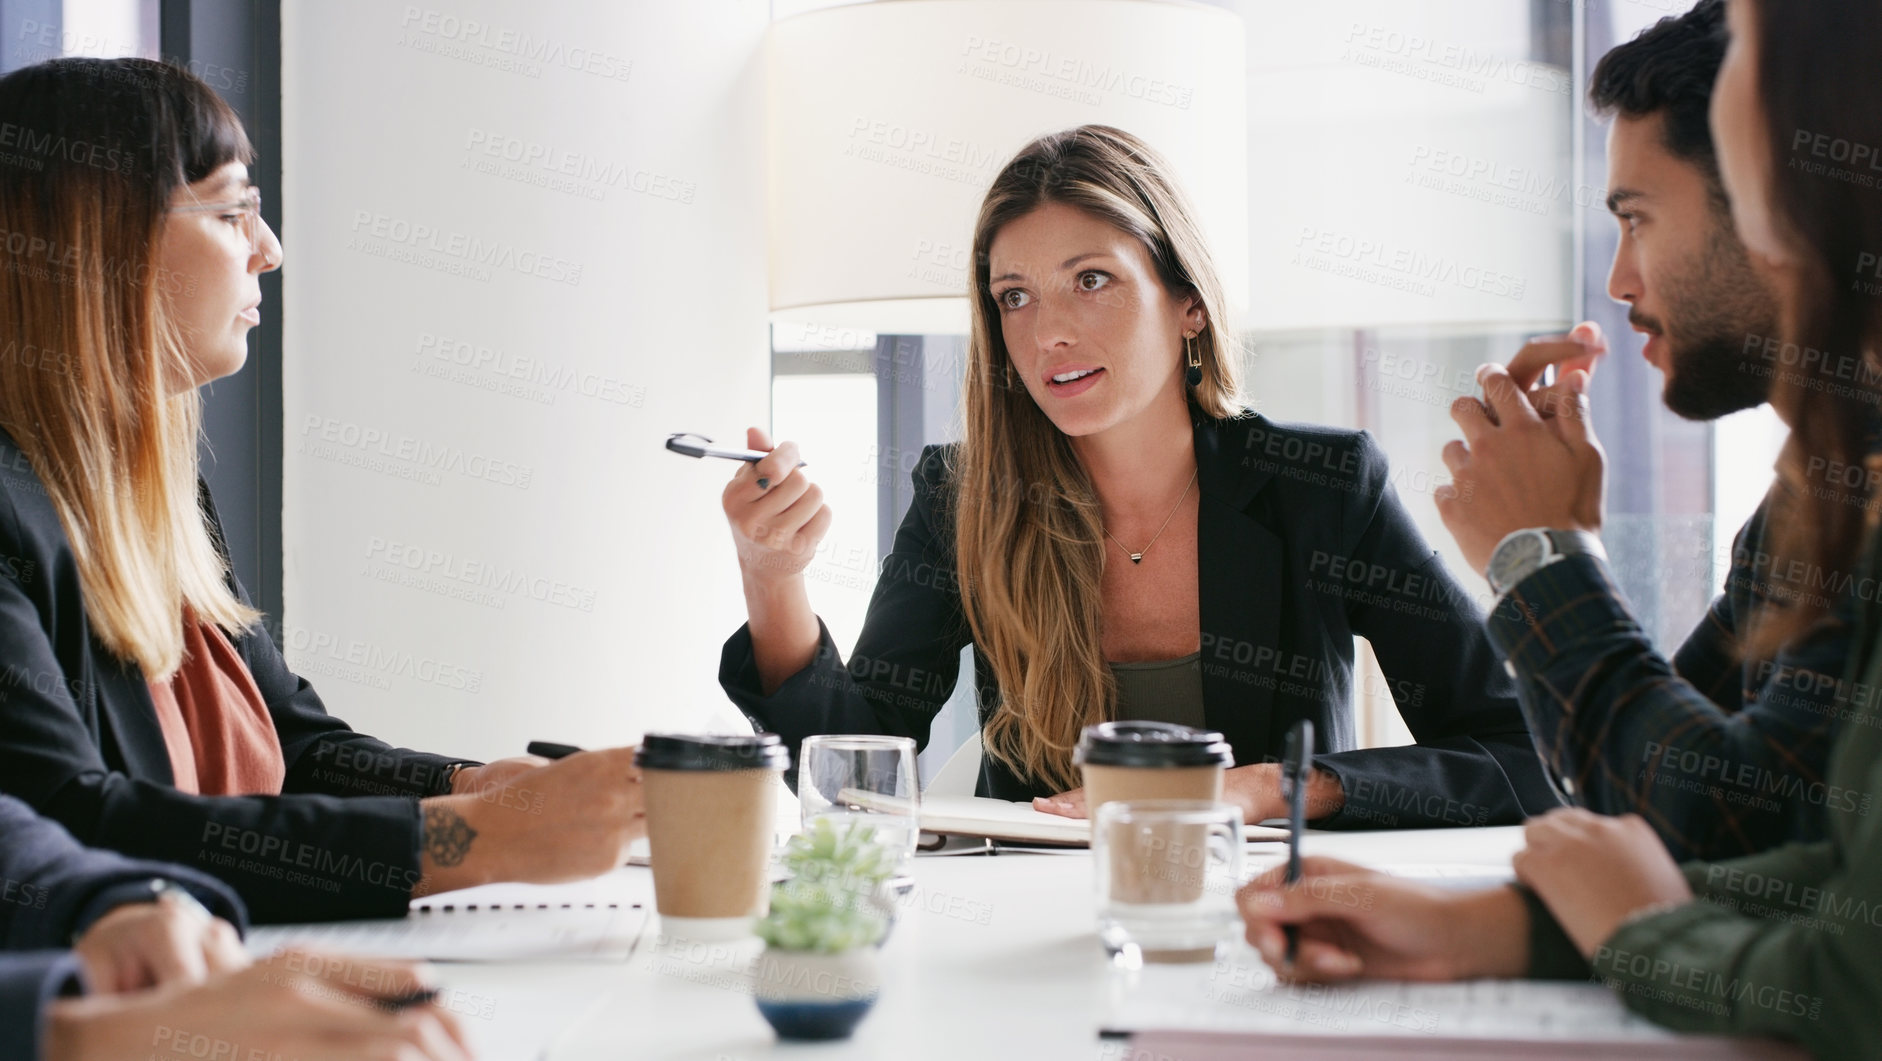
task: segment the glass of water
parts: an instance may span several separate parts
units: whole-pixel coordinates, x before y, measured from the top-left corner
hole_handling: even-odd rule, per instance
[[[1243,851],[1241,809],[1226,803],[1191,800],[1143,800],[1105,803],[1097,811],[1091,842],[1096,881],[1099,936],[1115,963],[1134,966],[1146,962],[1211,961],[1219,946],[1233,941],[1241,923],[1234,897],[1240,882]]]
[[[913,738],[866,735],[819,735],[806,738],[801,747],[798,770],[798,791],[804,827],[810,828],[817,819],[828,819],[842,833],[852,824],[873,827],[875,842],[896,853],[898,874],[907,870],[918,840],[920,795]]]

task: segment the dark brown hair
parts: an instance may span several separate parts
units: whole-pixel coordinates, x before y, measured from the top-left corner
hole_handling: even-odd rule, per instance
[[[1748,4],[1757,35],[1758,93],[1765,117],[1770,208],[1793,263],[1781,278],[1784,338],[1798,350],[1822,352],[1814,363],[1776,364],[1771,401],[1792,428],[1781,462],[1774,555],[1785,557],[1830,593],[1797,593],[1758,633],[1759,648],[1768,650],[1801,633],[1821,618],[1854,576],[1877,497],[1869,490],[1826,478],[1824,468],[1862,468],[1875,434],[1882,376],[1875,354],[1882,348],[1882,300],[1856,275],[1865,255],[1882,254],[1882,188],[1867,180],[1878,172],[1848,164],[1848,152],[1861,148],[1882,154],[1882,110],[1869,95],[1882,85],[1882,2],[1732,0]],[[1843,164],[1837,164],[1838,143],[1845,146]]]

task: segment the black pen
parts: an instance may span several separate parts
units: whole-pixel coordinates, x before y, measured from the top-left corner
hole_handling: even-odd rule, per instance
[[[1307,784],[1313,761],[1314,726],[1310,720],[1300,718],[1288,732],[1283,763],[1283,793],[1289,801],[1288,861],[1284,882],[1289,886],[1296,884],[1301,876],[1300,841],[1304,827]],[[1298,955],[1299,929],[1295,924],[1284,925],[1286,941],[1285,965],[1291,969]]]
[[[377,1000],[376,1004],[385,1010],[398,1011],[432,1003],[437,999],[440,993],[437,988],[422,988],[397,996]]]
[[[584,750],[576,746],[551,742],[539,741],[531,741],[526,748],[527,753],[554,760],[565,758]]]
[[[749,449],[715,446],[710,438],[694,433],[674,433],[669,436],[665,445],[668,450],[686,456],[697,458],[709,457],[751,463],[755,463],[769,456],[769,452]],[[808,462],[800,460],[796,467],[806,466]]]

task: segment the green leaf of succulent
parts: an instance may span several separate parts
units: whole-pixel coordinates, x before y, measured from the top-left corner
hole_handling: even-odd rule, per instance
[[[878,942],[888,927],[888,917],[876,898],[882,886],[896,870],[897,854],[875,842],[876,828],[856,821],[840,827],[829,819],[817,819],[787,844],[781,860],[792,877],[773,886],[770,911],[758,924],[758,933],[771,948],[787,950],[835,953]]]

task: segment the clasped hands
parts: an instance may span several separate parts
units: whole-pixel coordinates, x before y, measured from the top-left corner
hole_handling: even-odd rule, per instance
[[[1453,481],[1434,490],[1437,509],[1472,569],[1483,572],[1501,538],[1514,531],[1534,527],[1598,532],[1603,521],[1605,457],[1592,429],[1587,389],[1594,368],[1606,350],[1605,340],[1594,322],[1583,322],[1564,338],[1536,340],[1524,346],[1508,366],[1486,365],[1477,370],[1483,397],[1459,397],[1449,412],[1465,437],[1448,443],[1441,454]],[[1560,376],[1551,387],[1538,385],[1545,368],[1558,366]]]
[[[119,905],[90,924],[73,947],[88,992],[82,997],[56,1000],[47,1010],[42,1053],[48,1061],[100,1061],[158,1053],[180,1033],[184,1044],[200,1040],[242,1045],[242,1053],[278,1057],[399,1057],[422,1061],[464,1061],[472,1054],[465,1033],[454,1015],[436,999],[399,1009],[393,1003],[436,986],[430,969],[418,964],[286,949],[252,964],[233,926],[186,899],[167,893],[151,901]]]

